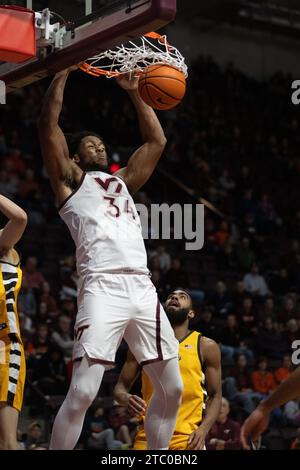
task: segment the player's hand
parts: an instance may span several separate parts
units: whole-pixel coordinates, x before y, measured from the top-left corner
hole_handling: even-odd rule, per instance
[[[244,449],[251,450],[250,444],[250,440],[256,442],[262,433],[267,429],[269,421],[269,413],[265,411],[262,407],[258,406],[258,407],[247,419],[244,423],[242,427],[241,434],[241,441]]]
[[[202,429],[201,430],[201,426],[197,429],[190,435],[187,448],[190,450],[203,450],[205,444],[205,440],[207,433],[207,432]]]
[[[128,74],[121,75],[116,78],[116,80],[120,87],[127,91],[133,91],[138,89],[138,85],[139,77],[132,75],[134,74],[126,73]]]
[[[141,398],[135,395],[129,395],[127,409],[128,413],[132,416],[137,416],[137,417],[145,413],[147,405],[145,401]]]
[[[71,72],[75,71],[79,69],[81,65],[81,63],[78,63],[66,68],[61,71],[56,73],[56,77],[68,75]]]

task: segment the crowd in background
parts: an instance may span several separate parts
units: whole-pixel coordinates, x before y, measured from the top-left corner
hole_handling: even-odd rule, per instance
[[[218,420],[206,442],[209,448],[224,449],[241,448],[237,431],[243,421],[261,400],[276,388],[292,371],[293,342],[300,339],[300,211],[298,205],[300,166],[300,120],[298,111],[291,103],[289,94],[291,78],[278,73],[263,84],[243,75],[230,64],[223,70],[210,59],[202,57],[190,67],[186,97],[178,107],[171,111],[158,114],[169,142],[160,166],[216,206],[224,216],[205,208],[205,244],[201,251],[185,251],[182,240],[146,240],[149,263],[153,281],[163,302],[169,290],[180,287],[190,290],[197,314],[191,327],[218,341],[222,354],[224,399]],[[26,414],[33,420],[20,436],[20,445],[27,449],[46,448],[52,419],[67,391],[72,369],[73,326],[76,314],[77,277],[73,243],[66,228],[57,215],[48,179],[42,164],[36,126],[47,81],[17,91],[8,98],[8,104],[1,109],[0,146],[0,192],[20,205],[28,214],[28,227],[19,246],[23,268],[23,285],[19,300],[19,313],[27,360]],[[122,165],[140,142],[135,112],[124,92],[111,80],[97,80],[76,71],[68,81],[60,125],[66,133],[86,129],[99,132],[107,143],[113,166]],[[104,448],[117,449],[130,447],[138,422],[128,417],[125,410],[112,402],[112,390],[126,353],[126,345],[122,344],[117,357],[118,368],[107,373],[99,397],[87,415],[78,448]],[[269,430],[264,440],[266,448],[299,448],[300,402],[294,401],[273,412]],[[158,171],[136,197],[136,201],[148,205],[163,202],[193,203],[188,197]],[[232,434],[224,445],[224,425],[232,420]]]

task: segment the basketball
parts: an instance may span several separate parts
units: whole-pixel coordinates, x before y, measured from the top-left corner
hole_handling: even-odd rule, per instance
[[[186,88],[186,82],[184,74],[180,71],[172,66],[161,64],[154,64],[147,67],[140,77],[139,82],[139,92],[142,100],[154,109],[163,110],[171,109],[180,103],[185,94]]]

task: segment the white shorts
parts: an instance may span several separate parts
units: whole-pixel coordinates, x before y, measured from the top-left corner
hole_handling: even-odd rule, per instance
[[[165,312],[159,302],[155,288],[148,275],[138,274],[111,274],[105,273],[95,276],[91,282],[86,282],[79,295],[78,302],[78,313],[75,326],[75,340],[73,354],[73,360],[78,360],[86,354],[91,358],[110,367],[114,366],[115,355],[123,336],[139,364],[143,365],[173,358],[178,356],[178,349],[179,345]]]

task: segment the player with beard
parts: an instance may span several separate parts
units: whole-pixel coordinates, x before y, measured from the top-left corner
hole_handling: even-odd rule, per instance
[[[114,367],[115,355],[122,338],[126,340],[138,361],[143,364],[154,385],[154,394],[146,416],[145,425],[148,449],[162,450],[167,449],[174,429],[182,391],[182,383],[178,363],[178,343],[164,311],[159,302],[156,290],[150,278],[141,224],[132,196],[150,177],[163,152],[166,142],[163,130],[155,113],[139,96],[137,77],[122,76],[117,79],[118,83],[128,94],[136,111],[143,143],[129,158],[126,166],[112,175],[108,173],[109,161],[103,139],[93,132],[81,132],[71,136],[68,143],[59,125],[65,87],[69,73],[75,66],[56,74],[46,94],[39,122],[39,135],[43,158],[55,196],[59,214],[68,227],[76,246],[76,260],[78,276],[78,310],[75,326],[75,340],[73,354],[74,365],[70,388],[54,422],[50,445],[51,449],[73,449],[81,433],[85,413],[97,395],[106,367]]]
[[[221,403],[221,363],[219,347],[213,340],[203,336],[198,332],[189,329],[189,321],[194,318],[195,314],[190,296],[183,290],[176,290],[169,295],[165,304],[165,310],[179,342],[179,365],[184,388],[181,405],[178,412],[175,428],[169,447],[170,450],[182,450],[189,449],[202,451],[205,447],[205,438],[218,416]],[[145,369],[140,366],[129,350],[126,362],[123,367],[117,384],[114,391],[115,398],[118,403],[127,407],[129,414],[140,418],[140,424],[133,447],[134,450],[146,450],[146,438],[144,426],[144,415],[152,397],[153,387]],[[142,382],[142,397],[130,394],[131,387],[140,374]]]

